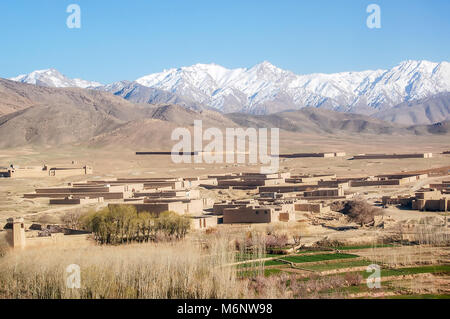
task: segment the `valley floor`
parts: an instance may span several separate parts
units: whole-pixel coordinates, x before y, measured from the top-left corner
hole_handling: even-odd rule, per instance
[[[168,298],[172,297],[213,298],[250,298],[254,297],[271,298],[379,298],[448,298],[450,294],[450,252],[446,246],[430,244],[406,246],[381,241],[393,235],[396,229],[361,228],[339,231],[312,223],[311,216],[304,215],[303,222],[289,223],[272,226],[259,225],[231,227],[219,225],[217,233],[207,234],[193,233],[177,245],[164,245],[165,250],[181,268],[164,270],[178,272],[195,264],[188,281],[203,275],[206,279],[189,294],[173,295],[179,287],[165,287],[159,292],[142,291],[117,275],[121,270],[117,257],[133,254],[132,269],[142,264],[138,257],[143,253],[159,255],[159,262],[165,258],[157,253],[159,244],[133,245],[129,247],[93,247],[100,257],[84,253],[86,248],[73,249],[74,260],[68,252],[62,254],[56,247],[48,252],[62,257],[56,264],[38,258],[39,252],[25,251],[17,262],[24,272],[31,259],[46,265],[48,273],[43,274],[43,283],[36,283],[35,292],[53,280],[50,275],[53,268],[71,262],[79,262],[88,270],[92,280],[113,280],[115,287],[103,287],[101,291],[92,286],[80,295],[73,297],[119,297]],[[87,211],[100,205],[54,207],[49,205],[47,199],[26,199],[22,196],[36,188],[61,186],[70,182],[118,177],[191,177],[212,174],[242,172],[259,172],[259,165],[223,164],[174,164],[168,156],[136,156],[133,149],[95,149],[76,146],[53,149],[26,148],[1,150],[0,166],[23,165],[61,164],[74,162],[94,167],[94,175],[65,178],[15,179],[0,179],[0,225],[4,224],[7,218],[21,216],[29,223],[61,223],[62,216],[71,211]],[[440,154],[450,148],[446,137],[389,137],[348,137],[331,136],[327,137],[290,135],[283,135],[281,152],[318,152],[345,151],[347,155],[341,158],[312,158],[280,159],[280,170],[295,173],[319,174],[333,173],[340,177],[354,177],[424,170],[450,166],[450,155]],[[300,233],[303,247],[286,255],[242,255],[211,261],[211,267],[234,265],[232,272],[222,271],[215,273],[199,265],[206,252],[196,249],[198,242],[214,242],[222,235],[228,240],[250,232],[267,232],[269,228],[288,234]],[[423,185],[448,179],[447,175],[428,178],[422,181],[397,187],[364,187],[351,189],[376,206],[381,196],[412,193]],[[394,153],[433,152],[433,158],[415,159],[350,160],[352,155],[362,153]],[[448,213],[420,212],[390,207],[382,210],[394,223],[438,216],[448,217]],[[12,290],[0,289],[0,298],[19,297],[67,298],[69,293],[58,285],[47,296],[36,295],[31,291],[22,294]],[[252,191],[234,190],[213,191],[201,190],[203,195],[219,200],[253,197]],[[27,280],[25,273],[17,273],[17,278],[7,279],[13,257],[0,258],[0,285]],[[372,264],[380,265],[382,289],[369,289],[366,283],[367,266]],[[306,248],[323,239],[344,243],[343,247]],[[111,273],[103,274],[94,272],[105,260],[115,268]],[[207,280],[230,281],[218,290],[210,285]],[[110,289],[117,288],[130,294],[111,293]],[[228,250],[221,250],[220,254],[229,254]],[[151,279],[157,274],[147,274]],[[188,256],[185,251],[195,252]],[[59,272],[55,278],[64,276]]]

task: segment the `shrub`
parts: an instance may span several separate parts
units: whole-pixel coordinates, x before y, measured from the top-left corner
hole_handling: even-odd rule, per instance
[[[270,234],[272,235],[268,235],[265,237],[266,247],[269,248],[281,248],[286,246],[288,242],[288,236],[285,234],[277,235],[279,234]]]
[[[313,246],[313,247],[322,248],[334,248],[344,246],[344,243],[341,242],[337,240],[331,240],[327,238],[325,238],[321,240],[314,243]]]
[[[109,206],[97,212],[92,212],[82,217],[82,223],[85,229],[93,232],[96,240],[102,244],[115,244],[137,242],[143,242],[180,239],[186,235],[190,227],[190,220],[173,212],[163,212],[158,216],[145,212],[138,213],[134,207],[126,205],[117,205],[113,206]]]
[[[371,205],[363,199],[359,198],[345,203],[343,208],[339,211],[348,216],[350,220],[359,224],[362,226],[374,222],[374,216],[382,214],[382,209],[378,208]]]
[[[62,217],[62,221],[65,227],[69,228],[70,229],[80,229],[82,226],[82,218],[83,214],[82,214],[81,210],[78,209],[73,211],[68,212]]]
[[[356,286],[360,285],[363,279],[363,277],[360,273],[354,272],[349,272],[344,275],[345,282],[350,286]]]
[[[171,238],[173,237],[177,239],[183,238],[187,233],[190,227],[190,220],[177,214],[173,212],[162,212],[159,217],[155,219],[154,226],[156,231],[160,231]]]

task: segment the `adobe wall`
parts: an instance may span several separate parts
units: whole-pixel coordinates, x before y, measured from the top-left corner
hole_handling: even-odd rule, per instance
[[[11,171],[10,176],[16,178],[29,178],[54,176],[59,177],[64,177],[93,174],[93,169],[89,167],[78,167],[74,168],[70,167],[56,167],[48,168],[45,166],[39,166],[37,167],[32,167],[16,168]]]
[[[50,199],[49,203],[52,205],[73,205],[82,204],[80,205],[99,203],[103,202],[103,197],[98,197],[100,198],[91,198],[93,199],[87,198],[74,198],[54,199]]]
[[[282,158],[293,158],[312,157],[317,157],[328,158],[335,157],[336,155],[336,153],[293,153],[291,154],[280,154],[279,157]]]
[[[419,153],[417,154],[366,154],[356,155],[352,158],[356,160],[363,159],[395,159],[416,158],[430,158],[432,157],[432,153]]]
[[[191,227],[198,230],[205,229],[218,226],[217,225],[217,217],[203,216],[196,216],[191,218]]]
[[[0,170],[0,177],[3,178],[7,178],[11,177],[11,172],[8,170]]]
[[[441,191],[437,190],[432,190],[430,191],[417,192],[416,191],[415,196],[417,199],[421,199],[430,200],[428,199],[438,200],[442,198],[442,194]]]
[[[305,185],[300,185],[296,184],[298,185],[289,185],[269,186],[263,186],[259,187],[259,192],[275,192],[279,193],[294,192],[301,192],[310,189],[316,189],[320,186],[311,184]]]
[[[290,177],[292,178],[287,178],[286,181],[288,183],[307,183],[323,181],[330,181],[336,177],[335,173],[331,175],[316,175],[310,176],[306,175],[302,176],[303,175],[295,176]]]
[[[344,196],[344,190],[341,188],[338,188],[334,189],[321,189],[310,191],[305,191],[304,193],[304,197],[329,197]]]
[[[83,187],[77,188],[69,187],[61,188],[38,188],[34,191],[38,194],[50,194],[54,193],[63,194],[82,193],[93,192],[91,193],[100,192],[109,192],[111,188],[107,187]],[[121,187],[119,191],[123,191],[123,187]]]
[[[285,222],[294,221],[296,220],[295,213],[296,212],[280,212],[278,215],[278,220],[281,222]]]
[[[70,235],[65,235],[61,233],[51,234],[51,236],[26,238],[26,248],[38,248],[51,246],[62,247],[78,247],[91,246],[95,244],[93,240],[90,240],[90,234]]]
[[[82,168],[65,168],[59,169],[51,168],[50,170],[49,168],[48,174],[49,176],[64,177],[74,176],[81,175],[86,175],[86,169]]]
[[[322,187],[331,188],[340,188],[338,187],[344,188],[348,188],[349,186],[349,182],[341,182],[333,180],[325,181],[318,181],[318,186]]]
[[[124,205],[129,205],[136,207],[137,212],[146,212],[154,214],[159,214],[166,211],[172,211],[181,215],[183,215],[187,213],[188,208],[186,203],[178,202],[172,202],[168,203],[129,203]],[[111,206],[118,205],[123,205],[125,204],[109,204],[108,206],[113,205]]]
[[[201,213],[203,210],[203,200],[201,199],[197,199],[193,200],[190,200],[187,204],[187,213],[191,214],[196,213]]]
[[[298,204],[294,204],[295,210],[297,211],[301,211],[317,213],[327,212],[331,211],[330,207],[328,206],[324,206],[320,203],[302,203]]]
[[[203,201],[203,207],[206,209],[213,208],[215,202],[216,201],[212,198],[207,197],[205,198],[200,199]]]
[[[122,199],[131,197],[131,193],[117,192],[119,193],[108,192],[94,193],[89,192],[85,193],[81,193],[71,194],[74,198],[86,198],[84,197],[93,198],[97,198],[102,197],[106,200],[115,199]],[[24,198],[60,198],[62,199],[68,196],[68,193],[45,193],[41,194],[33,193],[27,193],[29,194],[24,194]]]
[[[440,212],[450,211],[450,200],[447,198],[442,198],[440,199],[427,199],[429,200],[422,199],[418,199],[414,201],[413,202],[412,208],[416,210],[427,211],[442,211]]]
[[[32,178],[45,177],[49,176],[48,170],[44,170],[44,167],[28,167],[26,168],[19,168],[15,169],[12,171],[10,171],[10,176],[13,178]]]
[[[275,179],[279,178],[279,174],[278,173],[270,174],[252,173],[242,173],[241,176],[244,179],[253,179],[251,180],[258,179]]]
[[[444,182],[440,184],[430,184],[429,187],[435,189],[439,190],[448,189],[450,188],[450,183],[444,183]]]
[[[240,179],[236,179],[234,180],[219,180],[218,182],[218,186],[230,187],[239,186],[250,186],[248,187],[266,186],[277,185],[284,182],[284,179],[243,179],[245,180]]]
[[[183,187],[186,188],[191,188],[198,187],[201,185],[213,185],[211,186],[217,185],[217,179],[200,179],[196,180],[187,180],[183,181]]]
[[[175,198],[180,197],[192,199],[198,199],[200,196],[200,191],[198,190],[171,190],[167,191],[159,191],[145,192],[141,192],[137,193],[137,197],[142,196],[146,196],[150,198]]]
[[[165,187],[170,187],[173,189],[181,189],[183,185],[183,182],[181,181],[168,182],[164,181],[165,182],[146,182],[144,183],[144,187],[145,189],[149,189]]]
[[[262,208],[258,209],[254,209],[251,207],[241,207],[237,208],[232,208],[224,209],[223,214],[223,224],[244,223],[270,223],[272,220],[272,214],[270,209],[266,209]]]
[[[224,209],[230,208],[234,208],[246,206],[249,203],[217,203],[213,205],[213,210],[215,215],[222,215],[224,211]]]
[[[27,237],[22,223],[19,221],[24,219],[17,219],[19,222],[14,222],[13,229],[7,231],[7,241],[10,246],[14,248],[24,248],[31,249],[49,246],[67,247],[72,246],[80,247],[87,246],[94,244],[94,243],[90,238],[90,234],[65,235],[62,233],[55,233],[50,236],[40,237]]]
[[[401,184],[400,180],[396,179],[392,179],[394,180],[385,180],[365,181],[358,181],[356,180],[350,181],[350,186],[353,187],[373,186],[395,185],[399,185]]]
[[[167,177],[165,178],[152,178],[147,177],[143,178],[118,178],[114,181],[117,183],[125,184],[136,183],[150,183],[169,182],[180,182],[183,180],[180,178]],[[104,183],[111,183],[108,181],[104,181]]]
[[[221,180],[228,179],[234,179],[239,178],[239,175],[233,174],[220,174],[216,175],[208,175],[208,178],[211,179]]]
[[[199,185],[197,186],[202,185],[217,185],[217,179],[213,179],[207,178],[209,179],[200,179],[199,181]]]

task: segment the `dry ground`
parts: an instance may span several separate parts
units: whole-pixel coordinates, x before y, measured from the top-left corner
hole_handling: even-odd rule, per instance
[[[169,156],[135,156],[135,149],[122,148],[118,150],[103,150],[78,146],[69,146],[57,149],[27,148],[1,150],[0,155],[0,166],[7,166],[11,163],[18,165],[66,164],[75,161],[80,164],[87,164],[94,167],[94,175],[64,178],[18,179],[0,179],[0,223],[4,223],[9,216],[24,216],[27,222],[58,222],[61,216],[70,210],[86,210],[92,208],[77,206],[50,207],[47,199],[24,199],[22,194],[33,191],[36,187],[61,186],[69,182],[127,176],[138,177],[148,176],[153,177],[169,176],[174,177],[201,176],[201,175],[247,171],[259,171],[259,165],[231,164],[174,164]],[[280,169],[294,173],[335,173],[340,177],[364,176],[436,168],[450,165],[450,155],[442,155],[441,152],[450,148],[446,136],[417,137],[360,135],[356,136],[310,136],[284,132],[281,141],[280,152],[310,152],[345,151],[347,156],[340,158],[304,158],[280,160]],[[325,237],[336,239],[357,239],[364,238],[368,241],[376,240],[381,230],[362,229],[340,232],[317,226],[301,225],[306,243]],[[434,177],[420,182],[399,187],[372,187],[351,189],[373,202],[385,195],[412,193],[425,183],[436,182],[449,177]],[[381,153],[434,152],[433,158],[424,159],[349,160],[352,155],[360,153]],[[429,213],[400,210],[396,208],[388,208],[384,212],[396,220],[418,219],[427,216],[433,216],[437,213]],[[251,191],[206,191],[202,194],[218,199],[235,198],[248,198],[255,194]]]

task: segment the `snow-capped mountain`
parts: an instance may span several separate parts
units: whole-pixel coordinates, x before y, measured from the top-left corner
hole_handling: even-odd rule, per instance
[[[331,74],[317,74],[297,75],[290,71],[280,69],[268,62],[258,64],[251,68],[228,69],[217,64],[198,64],[186,67],[175,68],[144,76],[132,82],[122,81],[99,87],[99,83],[67,78],[55,70],[36,71],[27,75],[17,77],[12,80],[42,85],[65,87],[69,86],[92,87],[113,93],[131,101],[142,103],[174,103],[194,109],[209,107],[225,112],[242,112],[256,114],[265,114],[305,107],[314,107],[327,108],[339,111],[370,114],[387,109],[404,102],[413,101],[450,91],[450,62],[437,63],[426,61],[416,61],[408,60],[388,70],[373,70],[357,72],[346,72]]]
[[[436,63],[425,61],[405,61],[389,70],[382,70],[355,72],[347,72],[332,74],[320,74],[298,75],[276,67],[268,62],[264,62],[249,69],[227,69],[221,66],[213,64],[199,64],[188,67],[166,70],[160,73],[147,75],[136,80],[140,85],[168,91],[175,94],[192,99],[225,112],[238,111],[253,113],[271,113],[288,109],[297,109],[305,106],[330,108],[343,111],[361,111],[365,113],[370,113],[396,105],[403,102],[419,99],[443,92],[450,92],[450,63],[446,62]]]
[[[80,79],[71,79],[65,76],[55,69],[47,69],[45,70],[40,70],[34,71],[28,74],[20,75],[16,77],[9,79],[14,81],[42,86],[55,87],[77,87],[82,88],[95,87],[102,86],[102,84],[97,82],[88,81]]]

